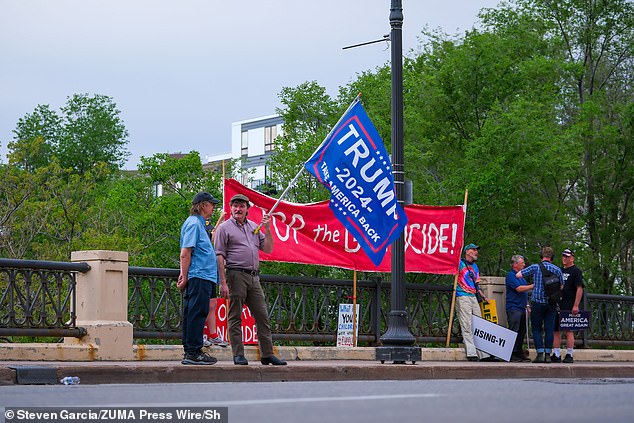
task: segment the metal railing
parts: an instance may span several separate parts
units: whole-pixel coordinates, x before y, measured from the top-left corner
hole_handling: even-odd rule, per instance
[[[75,288],[77,272],[89,271],[89,264],[0,259],[0,336],[69,336],[80,337],[86,334],[85,329],[76,327]],[[267,299],[274,339],[280,341],[335,342],[338,318],[338,303],[352,303],[353,280],[339,280],[284,276],[262,275],[261,282]],[[178,269],[128,267],[129,285],[128,315],[137,339],[180,339],[183,302],[182,293],[176,287]],[[406,308],[409,316],[410,330],[418,343],[444,343],[448,327],[452,288],[448,285],[417,284],[406,284]],[[619,345],[634,346],[634,297],[594,294],[586,294],[585,309],[591,311],[591,326],[582,337],[584,345]],[[372,345],[378,343],[380,336],[386,330],[390,307],[391,285],[379,278],[357,281],[357,302],[360,306],[359,341]],[[457,320],[452,326],[451,343],[461,341],[460,330]]]
[[[86,335],[86,329],[76,327],[76,301],[75,292],[77,272],[87,272],[91,267],[86,263],[72,263],[30,260],[17,260],[0,258],[0,336],[20,336],[81,337]]]
[[[261,282],[267,300],[274,340],[285,341],[334,342],[337,335],[338,307],[339,303],[352,303],[353,281],[284,276],[261,275]],[[134,338],[180,338],[182,301],[182,294],[174,287],[179,271],[167,269],[129,268],[130,285],[129,320],[134,325]],[[451,294],[451,287],[420,284],[407,284],[408,300],[406,304],[410,318],[412,331],[418,342],[444,342],[448,325]],[[390,283],[377,279],[357,281],[357,302],[359,306],[359,341],[375,345],[387,324],[387,316],[390,310],[389,300],[391,291]],[[458,342],[460,334],[459,327],[452,328],[452,341]]]
[[[634,345],[634,296],[605,295],[597,294],[587,294],[585,300],[585,309],[591,311],[590,328],[585,332],[584,339],[584,343],[599,345]]]
[[[176,286],[179,270],[171,269],[128,267],[129,288],[128,303],[128,319],[133,325],[135,338],[160,338],[165,339],[180,338],[183,304],[183,297],[181,292]]]
[[[336,339],[338,316],[338,303],[352,303],[353,281],[270,275],[261,275],[262,286],[268,302],[269,312],[274,339],[280,341],[301,341],[333,343]],[[134,338],[180,338],[182,296],[175,286],[179,270],[166,269],[130,268],[129,272],[131,291],[129,303],[129,319],[135,327]],[[448,285],[406,284],[406,306],[410,323],[409,328],[418,343],[445,343],[448,328],[452,291],[452,287]],[[598,346],[619,345],[634,346],[634,326],[633,321],[634,297],[587,294],[585,298],[585,309],[592,311],[591,328],[585,332],[581,341],[585,346],[594,345]],[[374,345],[387,328],[388,316],[390,309],[391,283],[376,279],[357,281],[357,302],[360,308],[359,341]],[[452,326],[451,342],[456,343],[462,340],[457,318]]]

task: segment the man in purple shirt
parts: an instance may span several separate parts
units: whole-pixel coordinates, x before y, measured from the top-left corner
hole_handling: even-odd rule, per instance
[[[273,239],[270,230],[270,218],[269,214],[264,214],[262,220],[262,227],[265,231],[256,231],[257,225],[252,221],[247,219],[249,204],[249,198],[242,194],[235,194],[230,201],[231,217],[217,227],[216,232],[215,248],[217,256],[220,279],[220,292],[222,296],[231,298],[228,315],[229,335],[233,356],[234,365],[247,365],[248,362],[244,355],[244,347],[241,328],[241,319],[243,304],[247,305],[255,319],[261,356],[261,364],[286,365],[285,361],[277,358],[274,354],[271,330],[266,303],[259,279],[259,250],[269,253],[273,251]]]

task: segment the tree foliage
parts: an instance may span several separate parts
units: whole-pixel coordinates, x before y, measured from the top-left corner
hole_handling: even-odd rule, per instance
[[[103,162],[111,172],[123,166],[129,154],[126,148],[128,141],[128,133],[112,98],[102,95],[75,94],[67,99],[59,114],[52,110],[49,105],[38,105],[33,112],[19,119],[14,132],[14,140],[8,146],[12,157],[10,163],[29,171],[44,167],[55,157],[62,168],[72,169],[74,173],[83,174]]]

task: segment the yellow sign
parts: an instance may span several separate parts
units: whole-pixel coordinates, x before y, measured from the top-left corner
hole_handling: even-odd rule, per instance
[[[496,303],[495,299],[489,299],[487,303],[483,302],[479,304],[481,309],[482,317],[486,320],[496,324],[498,324],[498,317]]]

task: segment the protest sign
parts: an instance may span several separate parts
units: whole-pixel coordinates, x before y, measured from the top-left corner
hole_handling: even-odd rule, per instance
[[[242,329],[242,337],[244,345],[258,345],[257,329],[255,319],[246,305],[243,305],[241,331]],[[224,298],[217,298],[216,321],[217,333],[223,340],[227,342],[229,341],[227,320],[228,316],[228,311],[227,300]],[[206,340],[212,336],[209,329],[205,323],[203,334],[203,340]]]
[[[354,319],[352,309],[353,311],[353,304],[339,304],[339,314],[337,336],[337,347],[357,347],[356,342],[353,341],[353,333],[355,341],[358,339],[358,329],[359,321],[358,317],[359,313],[359,304],[356,305],[356,319]],[[353,330],[353,318],[356,323]]]
[[[479,303],[481,311],[482,316],[484,319],[496,324],[498,324],[498,316],[497,311],[496,300],[492,299],[487,300],[489,301]]]
[[[513,331],[493,323],[478,316],[472,315],[472,325],[474,344],[476,348],[489,354],[500,358],[509,362],[517,335],[517,333]]]
[[[581,330],[589,328],[590,316],[590,311],[581,311],[580,310],[578,314],[574,314],[570,311],[565,310],[561,310],[559,314],[560,330]]]
[[[391,272],[391,247],[388,251],[378,268],[365,254],[359,254],[360,244],[334,216],[328,205],[329,201],[307,204],[298,204],[280,201],[278,206],[272,214],[271,229],[275,247],[272,253],[267,254],[260,251],[260,260],[323,265],[363,271]],[[461,251],[464,222],[464,209],[463,205],[453,206],[437,206],[409,205],[404,208],[409,220],[404,230],[405,247],[405,272],[414,272],[440,274],[456,274]],[[246,195],[250,199],[249,219],[260,223],[263,214],[268,212],[276,202],[276,199],[250,189],[233,179],[227,179],[224,186],[225,212],[230,213],[228,199],[237,193]]]

